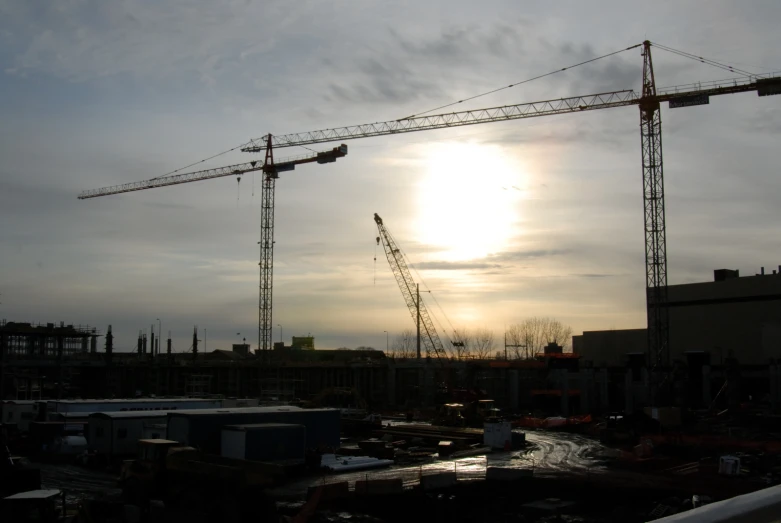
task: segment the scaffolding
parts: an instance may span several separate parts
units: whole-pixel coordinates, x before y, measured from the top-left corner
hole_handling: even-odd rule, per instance
[[[64,321],[57,325],[52,323],[42,324],[10,322],[0,320],[0,348],[6,359],[51,359],[89,353],[97,351],[97,339],[101,334],[97,329],[88,325],[65,325]]]
[[[259,381],[259,405],[290,405],[297,397],[297,390],[301,391],[301,385],[304,380],[287,378],[261,378]]]
[[[187,376],[185,384],[185,395],[188,397],[207,397],[210,393],[211,382],[212,376],[204,374],[195,374]]]

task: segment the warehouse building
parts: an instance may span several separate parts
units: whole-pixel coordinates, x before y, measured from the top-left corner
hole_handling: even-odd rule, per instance
[[[290,406],[228,409],[212,409],[168,412],[167,439],[178,441],[184,444],[198,448],[208,453],[219,454],[221,450],[221,436],[223,428],[230,425],[241,425],[275,423],[302,425],[305,429],[307,450],[323,447],[338,448],[340,443],[340,411],[336,409],[304,409]]]
[[[767,273],[763,267],[757,275],[740,277],[739,271],[723,269],[714,271],[714,281],[668,286],[668,295],[670,326],[670,362],[697,359],[713,365],[721,365],[726,358],[734,356],[741,365],[765,365],[772,359],[781,359],[781,267]],[[573,337],[573,351],[581,355],[584,361],[591,361],[596,366],[625,366],[645,354],[647,350],[646,328],[625,330],[591,331]]]

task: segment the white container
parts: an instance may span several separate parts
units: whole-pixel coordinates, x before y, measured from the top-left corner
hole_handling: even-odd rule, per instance
[[[740,474],[741,465],[740,458],[734,456],[726,455],[720,457],[719,466],[719,474],[732,476],[736,476]]]
[[[512,442],[512,426],[510,422],[502,421],[497,422],[484,422],[484,445],[489,446],[494,449],[507,449],[511,448]]]

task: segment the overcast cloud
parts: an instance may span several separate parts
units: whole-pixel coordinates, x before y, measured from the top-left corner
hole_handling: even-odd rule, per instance
[[[131,350],[138,332],[160,319],[178,351],[188,349],[193,325],[207,329],[207,348],[224,348],[241,337],[257,344],[259,178],[223,179],[82,201],[75,198],[81,190],[155,177],[270,132],[280,134],[405,117],[649,40],[759,72],[780,71],[779,1],[658,3],[636,2],[398,1],[136,1],[0,1],[0,318],[18,321],[113,325],[119,349]],[[493,328],[500,339],[503,326],[534,315],[555,316],[576,330],[644,327],[643,218],[637,108],[627,108],[352,141],[348,157],[326,166],[308,165],[282,175],[277,184],[274,337],[313,333],[319,348],[385,346],[385,330],[395,333],[413,325],[381,249],[376,247],[373,213],[379,213],[443,308],[428,306],[445,326]],[[709,106],[663,111],[670,283],[709,280],[715,268],[736,268],[750,274],[781,263],[777,237],[781,215],[776,147],[781,136],[781,98],[744,94],[712,98]],[[642,63],[639,48],[447,109],[475,108],[640,87]],[[655,49],[656,82],[662,87],[722,78],[733,75]],[[199,165],[209,167],[247,161],[252,155],[232,153]],[[307,152],[297,148],[276,153],[281,157]]]

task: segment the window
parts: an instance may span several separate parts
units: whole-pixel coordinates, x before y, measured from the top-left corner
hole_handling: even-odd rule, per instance
[[[95,431],[95,437],[98,438],[102,438],[104,435],[104,428],[102,427],[97,427]]]
[[[117,430],[117,439],[125,439],[127,436],[127,429],[125,428],[120,428],[118,429]]]

